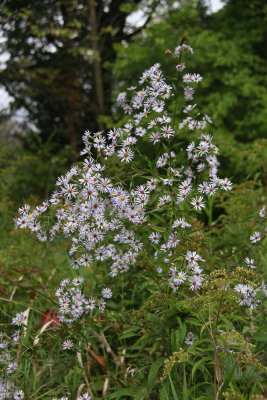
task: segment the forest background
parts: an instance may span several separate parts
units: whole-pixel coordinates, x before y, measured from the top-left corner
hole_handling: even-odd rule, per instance
[[[267,53],[266,2],[262,0],[226,0],[224,5],[217,13],[211,13],[203,0],[170,1],[166,0],[134,1],[52,0],[4,0],[0,6],[1,53],[9,55],[0,70],[0,83],[13,99],[8,108],[0,112],[0,188],[1,192],[0,215],[0,289],[1,297],[30,302],[40,292],[56,287],[65,274],[66,257],[62,243],[51,247],[38,243],[28,234],[15,231],[12,220],[23,203],[39,204],[51,194],[57,177],[80,158],[81,136],[85,130],[100,131],[121,125],[127,119],[115,105],[117,94],[136,82],[143,70],[160,61],[167,77],[172,77],[175,65],[165,50],[175,48],[184,36],[196,52],[190,61],[190,68],[204,76],[196,97],[197,104],[214,120],[213,130],[215,141],[220,149],[221,174],[234,182],[233,198],[218,197],[213,217],[229,215],[235,220],[243,220],[260,207],[266,198],[267,171],[266,66]],[[249,232],[239,225],[235,228],[227,227],[221,239],[234,254],[237,235],[242,247]],[[142,24],[137,27],[128,23],[127,16],[139,10],[142,15]],[[4,325],[12,313],[12,304],[3,309],[2,321]],[[147,147],[147,156],[153,159],[154,153]],[[43,302],[43,313],[49,306]],[[114,171],[119,170],[120,165],[114,165]]]

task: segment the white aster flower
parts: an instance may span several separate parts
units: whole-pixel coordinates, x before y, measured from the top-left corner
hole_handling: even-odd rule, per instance
[[[103,298],[109,299],[112,298],[112,292],[110,288],[105,288],[102,290],[102,294]]]
[[[262,206],[264,207],[260,210],[259,215],[262,219],[263,217],[264,219],[265,215],[266,206]]]
[[[196,337],[192,332],[188,332],[186,335],[184,342],[185,340],[185,344],[190,345],[191,345],[195,342],[196,338]]]
[[[200,198],[196,198],[192,199],[191,203],[194,207],[196,210],[200,210],[205,207],[205,203],[203,201],[203,197],[198,197]]]
[[[255,243],[261,240],[262,239],[261,236],[260,232],[256,231],[258,232],[256,232],[252,235],[250,237],[250,241],[251,239],[252,243]]]

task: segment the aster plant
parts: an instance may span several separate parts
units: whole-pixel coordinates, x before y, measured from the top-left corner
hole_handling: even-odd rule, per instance
[[[169,85],[158,63],[143,73],[137,86],[132,86],[118,95],[117,100],[128,120],[122,127],[111,129],[106,133],[85,131],[82,138],[85,147],[80,154],[85,158],[57,180],[56,187],[49,200],[34,209],[26,205],[19,209],[19,215],[15,220],[15,228],[29,228],[42,242],[55,240],[61,234],[69,243],[69,262],[77,277],[64,279],[56,292],[58,325],[64,328],[60,350],[72,354],[88,354],[89,332],[94,323],[94,331],[119,371],[119,385],[112,381],[111,388],[104,391],[105,398],[176,399],[179,393],[189,393],[191,389],[208,398],[223,398],[236,365],[253,366],[261,370],[265,368],[254,354],[254,346],[243,333],[246,319],[240,320],[239,333],[233,322],[241,312],[246,316],[259,309],[266,289],[252,257],[252,247],[260,245],[266,235],[263,226],[265,218],[265,207],[260,210],[257,231],[250,236],[251,252],[244,255],[238,263],[229,269],[213,267],[211,259],[213,255],[207,243],[211,236],[204,234],[215,225],[212,214],[214,199],[218,193],[232,190],[230,179],[220,176],[219,149],[213,141],[211,119],[206,113],[202,114],[193,100],[197,84],[203,80],[201,74],[185,72],[187,55],[193,55],[193,49],[183,41],[174,51],[166,51],[177,60],[175,85]],[[20,312],[12,320],[17,332],[10,338],[2,337],[2,348],[9,356],[2,356],[5,377],[0,383],[3,398],[24,398],[24,392],[14,384],[11,377],[20,364],[13,342],[20,343],[27,329],[24,319],[24,312]],[[126,362],[120,347],[117,354],[112,350],[104,335],[105,327],[113,327],[122,340],[143,334],[150,346],[152,336],[156,341],[147,362],[144,357],[138,358],[129,346]],[[134,285],[140,285],[140,300],[135,309],[130,300]],[[78,399],[91,399],[94,395],[88,375],[85,380],[87,392]],[[200,388],[194,379],[197,373],[207,382]],[[229,357],[232,362],[232,369],[225,373],[225,364]],[[186,131],[186,150],[180,140]],[[179,373],[183,375],[182,382],[175,380]],[[153,156],[149,157],[147,151],[151,146]],[[121,164],[120,168],[114,169],[114,163]],[[160,341],[167,335],[166,345]],[[168,333],[161,324],[168,326]]]

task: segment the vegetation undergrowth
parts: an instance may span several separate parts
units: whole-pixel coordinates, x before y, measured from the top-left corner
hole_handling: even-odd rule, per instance
[[[266,239],[264,193],[261,184],[262,176],[235,187],[228,178],[220,175],[219,149],[213,142],[213,123],[208,115],[201,112],[193,101],[196,85],[203,80],[201,74],[185,72],[187,55],[194,52],[184,39],[180,45],[165,55],[176,59],[176,76],[169,85],[157,63],[143,73],[138,85],[118,94],[118,102],[128,119],[122,127],[110,129],[108,133],[86,131],[83,136],[84,148],[81,153],[86,158],[57,179],[56,188],[49,200],[35,207],[24,204],[15,219],[15,228],[29,229],[41,243],[35,244],[33,237],[23,232],[37,258],[42,254],[41,265],[47,272],[43,274],[33,265],[25,263],[26,284],[23,273],[17,280],[11,293],[3,291],[4,328],[1,337],[1,363],[0,398],[27,399],[169,399],[250,399],[263,398],[266,390],[265,381],[264,347],[266,342],[264,307],[266,292],[263,267],[266,260]],[[6,270],[10,269],[11,260],[7,253]],[[247,208],[244,196],[252,208]],[[25,260],[20,256],[21,268]]]

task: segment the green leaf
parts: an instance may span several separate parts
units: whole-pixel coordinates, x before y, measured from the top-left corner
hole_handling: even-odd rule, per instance
[[[194,377],[194,375],[195,373],[198,368],[207,361],[210,361],[210,357],[205,357],[199,360],[199,361],[195,363],[194,367],[192,369],[191,375],[192,377],[192,381]],[[210,364],[214,362],[209,362],[209,364]]]
[[[134,386],[126,388],[117,391],[109,396],[110,399],[120,399],[122,396],[127,395],[134,395],[138,388]]]
[[[119,336],[119,340],[125,339],[131,337],[138,336],[138,334],[134,332],[129,332],[124,334],[123,334]]]
[[[174,400],[179,400],[174,386],[172,379],[169,373],[168,375],[170,382],[173,395]]]
[[[153,363],[152,364],[149,371],[147,383],[147,388],[149,392],[151,391],[152,387],[159,369],[162,365],[165,359],[164,357],[161,357],[158,359]]]
[[[165,381],[162,388],[160,392],[160,400],[169,400],[169,383]]]
[[[188,394],[187,383],[186,376],[185,365],[183,369],[184,370],[183,383],[183,400],[188,400]]]
[[[141,400],[145,397],[147,393],[146,394],[146,389],[144,388],[138,393],[137,394],[134,398],[134,400]]]
[[[199,388],[201,386],[205,385],[210,386],[210,383],[208,382],[200,382],[193,386],[188,389],[188,396],[191,396],[192,393],[195,394],[197,388]],[[194,398],[194,400],[198,400],[202,399],[203,400],[207,400],[207,396],[208,397],[212,399],[212,400],[214,399],[213,395],[210,395],[210,397],[209,396],[207,393],[204,398],[204,396],[202,396],[198,398]]]
[[[254,340],[261,341],[267,341],[267,328],[260,328],[256,333],[254,336]]]

